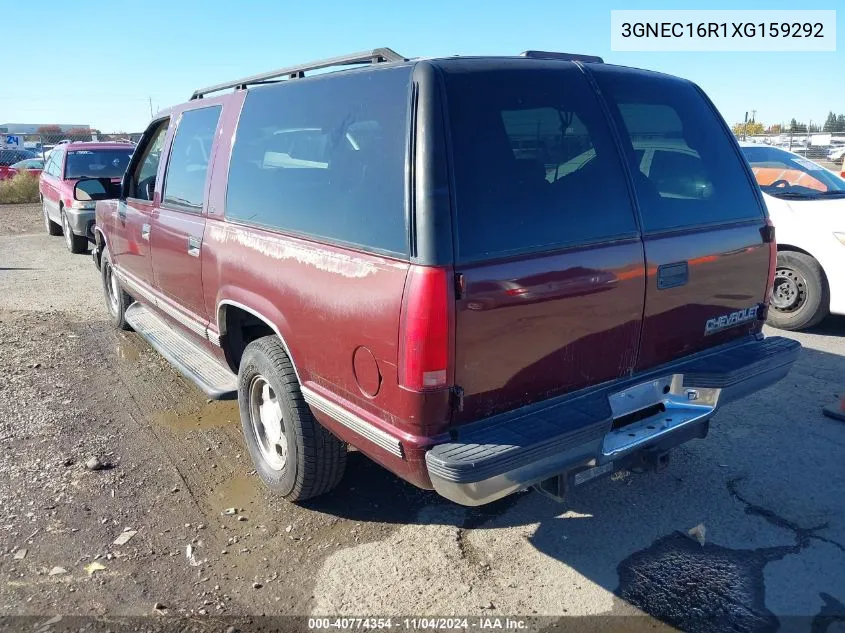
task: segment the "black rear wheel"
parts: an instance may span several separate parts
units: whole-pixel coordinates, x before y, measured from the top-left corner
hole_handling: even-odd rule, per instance
[[[818,262],[810,256],[799,252],[783,251],[778,253],[777,264],[768,321],[769,325],[786,330],[799,330],[809,328],[821,322],[829,313],[829,291],[824,273]]]
[[[267,487],[291,501],[300,501],[326,493],[336,486],[343,476],[346,460],[346,446],[317,421],[302,395],[294,369],[280,340],[275,336],[266,336],[250,343],[244,351],[238,373],[238,397],[241,420],[246,443],[257,472]]]
[[[86,253],[88,249],[88,240],[86,236],[80,236],[75,234],[72,229],[68,220],[67,215],[63,209],[61,211],[62,229],[65,239],[66,246],[70,252],[75,254]]]

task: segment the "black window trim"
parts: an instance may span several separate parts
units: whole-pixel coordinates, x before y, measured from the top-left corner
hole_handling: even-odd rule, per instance
[[[228,199],[232,158],[241,126],[241,118],[249,95],[256,88],[261,89],[261,85],[241,91],[244,95],[241,101],[228,151],[228,160],[223,210],[214,215],[228,224],[250,228],[256,228],[280,236],[310,241],[319,244],[325,244],[355,251],[364,254],[374,255],[401,262],[419,263],[411,254],[416,247],[411,242],[413,230],[410,225],[412,221],[412,203],[409,197],[412,193],[408,182],[410,173],[414,173],[414,157],[411,153],[413,145],[410,134],[406,134],[404,163],[405,179],[405,192],[403,196],[405,225],[406,229],[406,253],[354,243],[310,233],[272,226],[228,216]],[[407,97],[407,112],[406,116],[410,117],[414,108],[411,101],[414,90],[413,69],[409,74]],[[332,72],[298,79],[297,83],[308,81],[331,80]],[[360,73],[377,72],[382,69],[362,69],[348,70],[346,73]],[[417,127],[409,118],[405,128],[412,131]]]
[[[133,153],[133,156],[124,175],[124,181],[134,179],[134,172],[139,165],[142,159],[140,157],[143,152],[139,154],[138,150],[148,129],[160,127],[162,123],[166,122],[165,135],[166,135],[170,124],[171,116],[172,115],[168,114],[152,120],[147,127]],[[128,196],[122,198],[125,202],[131,201],[149,206],[153,204],[154,200],[149,200],[126,195]],[[142,147],[145,151],[149,143],[153,140],[151,138],[147,144]]]
[[[217,132],[220,127],[222,117],[223,103],[211,103],[195,107],[183,109],[179,114],[168,149],[167,160],[162,178],[161,190],[160,209],[187,213],[195,215],[203,215],[208,202],[206,198],[208,192],[204,190],[208,186],[209,175],[212,168]],[[212,137],[211,155],[206,170],[206,175],[203,194],[203,200],[200,205],[196,205],[167,200],[165,195],[173,146],[176,140],[185,113],[212,108],[218,108],[218,119]]]

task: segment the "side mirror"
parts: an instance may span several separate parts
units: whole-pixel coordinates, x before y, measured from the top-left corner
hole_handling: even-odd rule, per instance
[[[108,178],[97,178],[95,179],[83,179],[78,181],[74,186],[73,195],[75,200],[86,202],[111,199],[119,197],[119,186],[114,183]]]

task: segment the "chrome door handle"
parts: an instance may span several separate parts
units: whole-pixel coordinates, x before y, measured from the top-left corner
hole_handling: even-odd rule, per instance
[[[151,227],[149,224],[144,224],[142,225],[141,234],[141,239],[149,241],[150,237],[150,233]]]
[[[187,243],[187,251],[190,256],[195,257],[199,257],[200,253],[201,239],[193,236],[188,236]]]

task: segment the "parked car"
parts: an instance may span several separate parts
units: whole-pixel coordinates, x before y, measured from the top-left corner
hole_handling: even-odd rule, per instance
[[[37,157],[36,154],[27,150],[17,149],[0,149],[0,181],[11,177],[18,171],[12,168],[13,165],[21,161]]]
[[[78,180],[88,178],[103,178],[119,181],[128,165],[134,146],[124,144],[83,142],[63,142],[52,149],[41,173],[39,188],[45,227],[49,235],[64,235],[67,247],[73,253],[87,253],[89,238],[93,238],[94,202],[75,200],[73,194],[74,185]]]
[[[8,167],[8,177],[12,177],[19,172],[26,172],[37,177],[39,176],[44,166],[44,160],[40,158],[29,158],[16,162]],[[2,179],[3,175],[0,175],[0,179]]]
[[[828,153],[827,160],[831,162],[838,163],[843,163],[843,160],[845,160],[845,146],[833,146]]]
[[[845,180],[814,162],[786,150],[743,144],[743,151],[751,166],[762,192],[777,234],[778,256],[769,321],[774,327],[790,330],[806,329],[819,323],[830,313],[845,314]]]
[[[698,86],[666,75],[602,64],[599,58],[529,51],[522,56],[407,60],[388,49],[377,50],[231,81],[195,92],[190,101],[164,111],[148,126],[115,195],[107,179],[77,182],[75,197],[97,201],[94,260],[99,264],[107,307],[116,328],[133,329],[212,398],[238,398],[243,433],[258,474],[271,489],[294,502],[327,492],[343,477],[347,443],[406,480],[465,505],[483,504],[534,484],[559,499],[567,488],[626,467],[665,467],[671,447],[707,435],[711,417],[723,405],[775,382],[787,374],[801,346],[795,341],[762,335],[776,257],[774,236],[759,189],[728,127]],[[636,144],[657,138],[693,149],[687,161],[653,157],[645,175]],[[310,70],[355,64],[362,68],[309,76]],[[557,168],[591,149],[594,155],[568,170]]]

